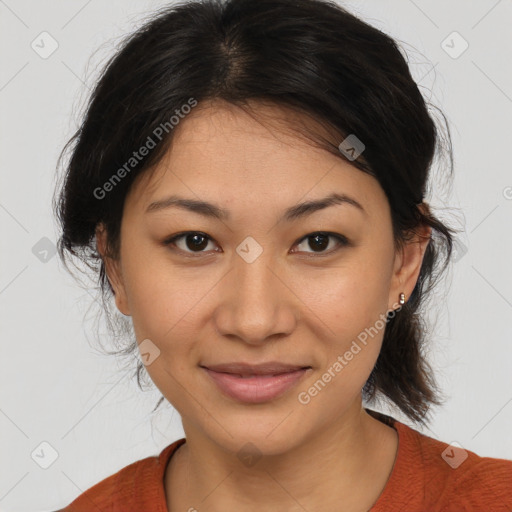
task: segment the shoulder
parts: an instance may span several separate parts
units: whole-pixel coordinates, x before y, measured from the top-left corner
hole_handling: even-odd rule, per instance
[[[171,456],[186,439],[182,438],[165,447],[159,455],[148,457],[129,464],[115,473],[97,483],[81,494],[66,507],[56,512],[84,512],[98,509],[103,512],[134,511],[148,503],[152,504],[165,503],[165,497],[163,483],[163,477],[167,463]]]
[[[454,443],[446,443],[428,436],[389,416],[367,409],[370,414],[397,430],[399,443],[394,465],[385,488],[371,510],[373,512],[387,512],[391,510],[406,510],[410,512],[423,512],[427,511],[444,512],[464,512],[468,511],[505,512],[512,512],[512,460],[499,458],[483,457]]]
[[[483,510],[496,511],[503,510],[508,512],[512,511],[512,460],[479,456],[479,455],[456,444],[449,444],[430,437],[402,424],[399,428],[404,435],[410,456],[409,460],[415,465],[423,482],[425,499],[439,505],[445,505],[438,510]],[[410,467],[411,473],[415,469]]]

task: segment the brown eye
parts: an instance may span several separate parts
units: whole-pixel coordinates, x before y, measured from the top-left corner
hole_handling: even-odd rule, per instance
[[[299,240],[299,245],[306,245],[311,251],[306,250],[306,248],[294,252],[318,253],[319,255],[328,254],[334,252],[341,247],[349,245],[348,240],[343,236],[338,234],[325,232],[316,232],[307,235]],[[164,245],[171,245],[185,253],[192,255],[200,255],[207,252],[206,250],[209,242],[213,243],[213,239],[206,234],[201,232],[185,232],[174,236],[164,241]]]
[[[348,242],[346,238],[338,234],[322,232],[318,232],[316,233],[312,233],[302,238],[299,245],[305,245],[312,250],[313,253],[329,253],[333,252],[342,246],[348,245]],[[335,244],[331,244],[331,250],[326,250],[330,245],[330,240],[335,240]],[[299,252],[303,252],[301,249]],[[305,252],[310,252],[306,250]]]
[[[172,245],[185,252],[192,253],[199,253],[205,252],[204,249],[208,246],[208,242],[212,239],[204,233],[198,232],[187,232],[174,236],[163,243],[166,245]]]

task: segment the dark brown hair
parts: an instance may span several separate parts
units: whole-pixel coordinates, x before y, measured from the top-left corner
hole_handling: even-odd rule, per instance
[[[364,152],[350,164],[376,178],[389,199],[396,247],[400,246],[419,226],[430,225],[432,232],[415,289],[400,312],[387,320],[382,349],[362,394],[370,403],[380,394],[395,403],[412,421],[424,423],[431,404],[441,404],[433,374],[422,353],[426,332],[419,309],[450,260],[453,230],[436,218],[427,207],[423,212],[417,207],[425,197],[429,175],[436,153],[448,157],[450,175],[453,168],[450,134],[445,118],[445,136],[437,129],[432,105],[427,104],[410,74],[409,66],[395,40],[328,0],[199,0],[171,5],[155,13],[141,28],[130,34],[104,67],[91,95],[79,129],[67,143],[58,161],[70,152],[63,183],[54,198],[54,208],[63,229],[57,246],[62,260],[66,266],[66,256],[76,257],[94,271],[106,311],[113,292],[95,242],[95,230],[101,222],[108,231],[108,254],[118,258],[121,219],[125,197],[136,178],[151,172],[170,146],[173,134],[171,117],[183,117],[183,106],[220,99],[243,108],[262,102],[293,111],[322,124],[339,143],[351,133],[364,143]],[[157,145],[128,169],[126,165],[137,149],[147,144],[150,137]],[[322,146],[342,158],[348,158],[336,145],[325,139]],[[136,339],[122,349],[113,353],[134,354],[137,350]],[[138,384],[145,369],[139,360],[136,371]],[[122,178],[112,182],[115,173],[124,167]],[[108,181],[108,197],[102,196]]]

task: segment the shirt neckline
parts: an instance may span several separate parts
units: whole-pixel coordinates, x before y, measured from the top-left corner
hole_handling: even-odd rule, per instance
[[[405,478],[405,467],[411,442],[410,432],[410,428],[389,415],[370,409],[365,408],[366,412],[379,421],[395,429],[398,435],[398,446],[393,466],[385,486],[381,493],[368,512],[377,512],[384,501],[387,501],[401,479]],[[158,486],[158,502],[162,504],[159,508],[158,512],[168,512],[165,491],[165,483],[164,478],[166,469],[172,457],[180,447],[186,442],[186,438],[180,438],[163,449],[158,458],[157,484]]]

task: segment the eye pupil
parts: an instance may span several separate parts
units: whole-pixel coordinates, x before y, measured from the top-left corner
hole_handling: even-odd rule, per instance
[[[186,238],[186,242],[187,248],[191,250],[196,250],[194,249],[200,250],[204,249],[207,245],[208,244],[208,240],[205,236],[198,234],[194,234],[192,235],[187,235]],[[190,239],[194,239],[194,242],[190,243],[189,244]],[[202,243],[201,244],[200,239],[202,239]]]
[[[310,244],[310,246],[313,250],[318,252],[321,251],[327,247],[329,243],[329,236],[322,234],[318,234],[308,237],[310,242],[314,239],[316,244],[319,238],[321,240],[318,245],[321,247],[318,250]]]

